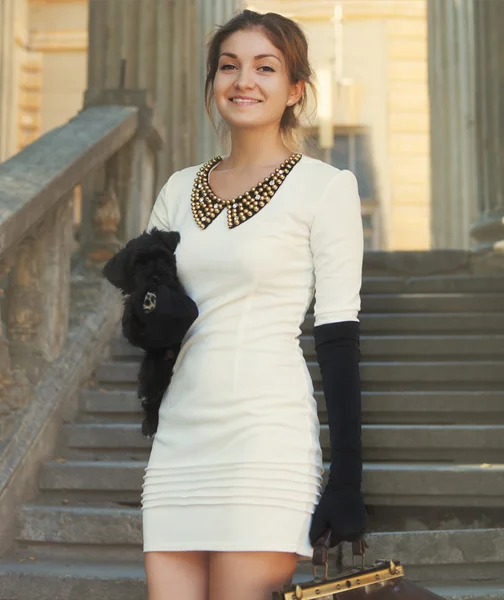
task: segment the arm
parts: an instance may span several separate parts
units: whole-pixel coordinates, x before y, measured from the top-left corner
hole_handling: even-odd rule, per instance
[[[360,309],[360,290],[362,278],[363,239],[360,203],[356,179],[348,170],[337,174],[329,184],[317,208],[311,232],[311,238],[316,284],[314,339],[317,359],[320,367],[329,423],[331,447],[331,463],[328,483],[313,514],[310,535],[312,545],[328,527],[332,532],[330,545],[334,546],[343,541],[351,541],[361,538],[367,526],[367,515],[361,490],[362,472],[361,441],[361,403],[359,361],[360,357],[358,313]]]
[[[138,287],[130,298],[131,323],[136,323],[136,328],[129,328],[137,334],[135,340],[128,338],[131,343],[146,349],[154,349],[172,347],[179,344],[198,315],[196,304],[186,293],[177,276],[176,262],[174,254],[180,239],[180,233],[173,230],[173,213],[172,204],[177,193],[177,176],[179,172],[175,172],[170,177],[155,201],[147,226],[152,238],[152,260],[146,261],[145,249],[141,266],[142,277],[136,277],[136,281],[144,281],[143,287]],[[149,310],[145,311],[146,293],[151,292],[150,299],[152,303]]]
[[[177,175],[180,171],[175,171],[168,179],[166,183],[160,191],[156,199],[151,212],[146,231],[150,231],[154,226],[160,230],[171,231],[171,227],[169,222],[168,209],[168,202],[173,194]]]

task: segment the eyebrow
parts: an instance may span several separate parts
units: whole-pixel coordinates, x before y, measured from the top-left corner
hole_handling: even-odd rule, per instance
[[[259,54],[254,57],[255,60],[264,58],[269,57],[271,57],[276,58],[281,63],[281,59],[277,56],[272,54]],[[238,59],[238,57],[236,54],[228,52],[224,52],[219,56],[228,56],[234,59]]]

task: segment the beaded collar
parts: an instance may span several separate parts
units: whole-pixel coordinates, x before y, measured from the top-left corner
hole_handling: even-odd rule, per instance
[[[191,196],[191,206],[194,218],[197,224],[201,229],[205,229],[220,213],[227,206],[228,228],[234,228],[249,219],[260,210],[269,202],[288,174],[301,158],[302,154],[295,153],[287,159],[266,178],[248,191],[232,199],[224,200],[216,196],[211,189],[209,183],[209,171],[223,159],[220,155],[211,159],[200,168],[195,179]]]

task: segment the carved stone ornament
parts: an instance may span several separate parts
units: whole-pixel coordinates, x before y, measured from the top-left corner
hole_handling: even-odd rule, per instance
[[[117,233],[121,217],[120,205],[112,181],[108,181],[105,194],[97,194],[93,220],[94,229],[93,234],[93,242],[87,257],[87,263],[103,263],[110,259],[117,251],[121,245],[117,237]]]

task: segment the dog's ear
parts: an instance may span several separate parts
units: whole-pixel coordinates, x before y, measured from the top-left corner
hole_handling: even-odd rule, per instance
[[[168,231],[160,230],[153,228],[150,233],[157,236],[170,251],[173,255],[177,246],[180,241],[180,233],[176,231]]]
[[[102,270],[103,276],[114,286],[124,292],[129,288],[127,276],[128,271],[128,260],[129,250],[125,246],[115,254],[104,266]]]

